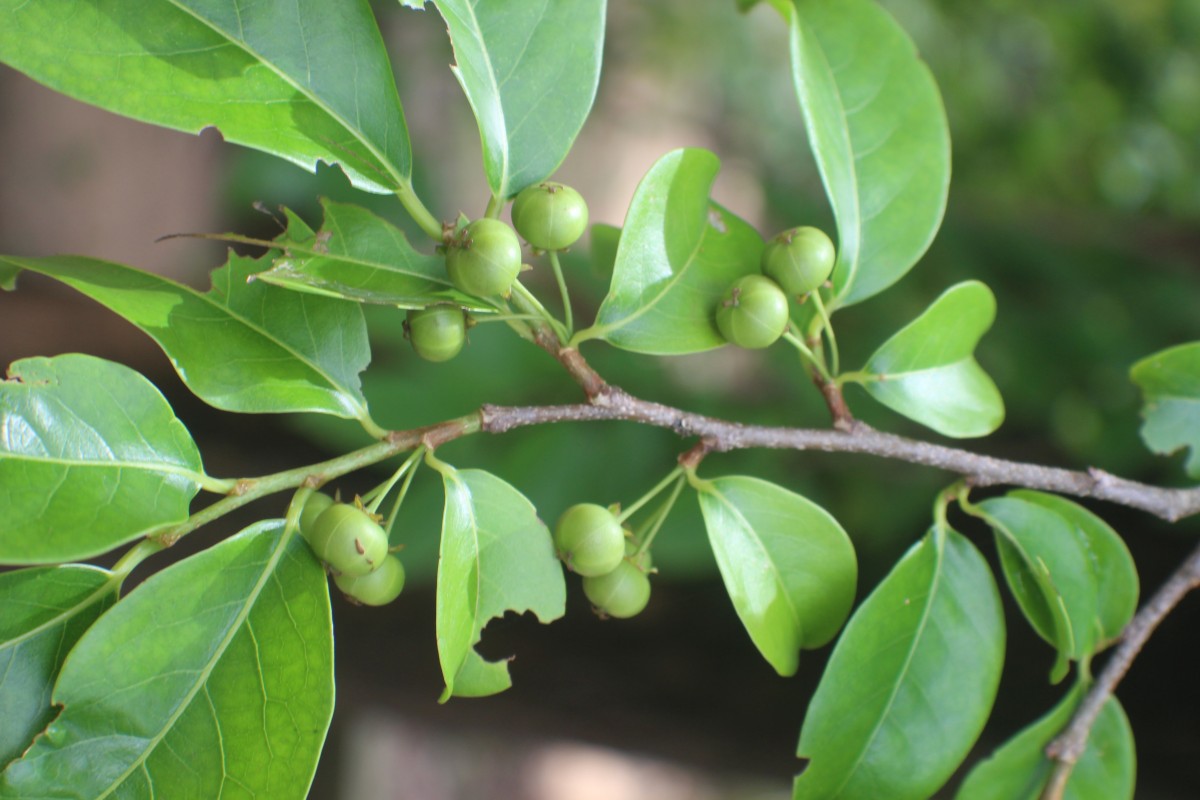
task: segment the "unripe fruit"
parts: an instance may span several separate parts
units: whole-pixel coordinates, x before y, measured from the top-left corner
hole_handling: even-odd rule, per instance
[[[625,551],[625,536],[623,528],[609,509],[596,504],[585,503],[572,506],[559,519],[554,534],[554,541],[560,557],[565,561],[570,569],[583,576],[598,576],[609,572],[622,562]]]
[[[761,261],[763,272],[778,283],[788,295],[799,297],[816,289],[829,279],[835,264],[836,256],[834,245],[828,236],[820,229],[805,226],[791,229],[779,234],[764,248]]]
[[[405,570],[399,558],[389,553],[377,569],[363,576],[353,577],[343,574],[335,576],[334,581],[338,588],[351,599],[362,604],[372,606],[381,606],[393,602],[402,591],[405,581]]]
[[[789,324],[788,300],[782,289],[774,281],[761,275],[747,275],[735,281],[725,293],[717,308],[716,320],[719,330],[727,341],[745,348],[755,349],[767,347],[779,339]]]
[[[520,241],[513,229],[501,220],[482,218],[468,224],[448,246],[446,256],[447,271],[454,286],[462,292],[481,297],[489,297],[506,293],[520,271],[522,263]]]
[[[310,531],[302,532],[317,556],[327,563],[336,572],[352,577],[366,575],[381,565],[388,553],[388,538],[380,525],[361,509],[349,504],[337,503],[332,505],[317,517]]]
[[[604,575],[596,577],[585,577],[582,582],[585,594],[601,615],[618,618],[629,618],[637,615],[647,606],[650,595],[650,585],[648,575],[628,560],[623,560],[614,570]]]
[[[518,233],[533,247],[540,250],[562,250],[575,243],[585,231],[588,223],[588,209],[583,197],[574,189],[561,183],[543,182],[520,191],[512,205],[512,222]]]
[[[326,494],[319,492],[313,492],[307,499],[299,517],[298,528],[302,535],[306,537],[312,529],[317,518],[334,503],[333,498]]]
[[[423,359],[434,362],[447,361],[459,353],[464,345],[466,336],[466,319],[462,309],[452,305],[435,305],[422,309],[415,309],[408,312],[405,324],[405,330],[416,354]]]

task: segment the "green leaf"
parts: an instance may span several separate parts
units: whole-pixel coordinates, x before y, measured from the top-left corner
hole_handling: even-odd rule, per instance
[[[541,622],[548,623],[565,614],[565,584],[549,531],[532,505],[521,493],[499,478],[479,469],[457,470],[438,461],[437,468],[442,472],[446,497],[437,583],[436,626],[439,655],[446,686],[441,702],[452,696],[483,696],[498,693],[512,685],[506,661],[487,662],[474,649],[488,620],[501,617],[508,611],[533,611]]]
[[[1020,491],[979,503],[979,508],[995,531],[1002,564],[1010,589],[1035,631],[1058,650],[1059,656],[1051,675],[1056,682],[1066,674],[1067,661],[1086,659],[1118,636],[1136,610],[1138,583],[1132,560],[1122,541],[1108,526],[1080,506],[1055,496],[1029,491]]]
[[[0,617],[0,720],[0,769],[17,758],[55,716],[51,706],[51,690],[65,656],[91,624],[116,600],[118,585],[109,571],[85,565],[62,565],[21,570],[0,574],[0,603],[6,611]]]
[[[921,800],[932,795],[953,773],[983,728],[995,698],[1003,659],[1005,635],[1000,599],[987,564],[972,544],[958,533],[933,531],[912,548],[856,611],[836,647],[812,701],[801,732],[798,755],[811,761],[795,781],[795,798]]]
[[[955,796],[957,800],[1039,800],[1054,766],[1045,755],[1046,747],[1068,724],[1086,689],[1082,684],[1076,684],[1071,693],[1046,715],[1016,735],[990,756],[974,767]],[[1091,731],[1086,748],[1074,768],[1063,793],[1064,800],[1126,800],[1133,797],[1136,771],[1133,737],[1128,721],[1117,699],[1111,696],[1101,711]]]
[[[1200,479],[1200,341],[1167,349],[1143,359],[1131,368],[1131,378],[1142,390],[1144,400],[1142,412],[1145,421],[1141,429],[1142,439],[1150,450],[1161,455],[1168,455],[1185,448],[1190,448],[1190,454],[1185,465],[1189,477]]]
[[[21,269],[9,264],[0,263],[0,290],[10,291],[16,289],[16,279]]]
[[[110,0],[80,4],[71,0],[52,0],[30,4],[21,0],[0,0],[0,60],[55,90],[82,101],[142,121],[192,133],[216,126],[225,140],[273,154],[313,171],[318,161],[340,164],[356,187],[387,194],[409,185],[412,166],[407,128],[384,45],[367,1],[359,0],[334,4],[318,0],[302,0],[292,4],[246,3],[235,0],[179,0],[132,3]]]
[[[945,111],[935,81],[904,30],[873,0],[797,0],[793,2],[773,1],[789,23],[793,76],[810,144],[837,220],[839,253],[833,276],[835,307],[853,304],[879,293],[904,276],[926,251],[939,227],[945,209],[950,173],[950,141]]]
[[[357,375],[371,360],[365,322],[358,304],[290,291],[247,279],[260,269],[260,263],[231,253],[227,265],[212,274],[213,287],[206,295],[162,277],[119,264],[89,258],[64,256],[39,259],[1,257],[10,264],[58,279],[99,302],[140,328],[160,345],[187,386],[204,401],[220,409],[246,413],[318,412],[370,422]]]
[[[1003,401],[996,386],[974,359],[973,352],[983,334],[990,328],[995,316],[995,299],[988,287],[977,281],[967,281],[950,287],[918,317],[891,337],[869,359],[859,379],[867,391],[877,400],[897,412],[945,435],[957,438],[983,436],[998,428],[1004,417]]]
[[[468,98],[480,129],[487,180],[495,197],[508,198],[551,175],[562,162],[583,125],[594,100],[600,75],[606,8],[606,0],[550,0],[515,5],[505,0],[435,0],[435,5],[447,23],[457,63],[452,69]]]
[[[1101,644],[1109,644],[1118,638],[1137,610],[1140,584],[1134,561],[1123,539],[1106,523],[1084,507],[1064,497],[1030,490],[1015,490],[1007,496],[1035,504],[1055,512],[1074,528],[1075,535],[1081,540],[1096,585],[1097,621]]]
[[[217,797],[232,791],[260,797],[305,797],[333,710],[332,632],[325,572],[301,538],[283,535],[283,521],[266,521],[154,575],[102,617],[79,641],[61,672],[52,700],[65,708],[23,758],[10,764],[0,778],[0,797]]]
[[[694,148],[673,151],[659,160],[642,180],[631,203],[619,241],[610,289],[598,312],[595,325],[576,335],[575,342],[601,337],[619,348],[652,355],[684,354],[716,348],[726,343],[717,328],[713,314],[722,294],[738,277],[758,272],[763,240],[750,225],[708,199],[719,167],[719,159],[708,151]]]
[[[158,389],[130,368],[86,355],[70,354],[51,358],[29,358],[14,363],[0,386],[0,518],[4,523],[0,541],[0,563],[27,564],[75,560],[100,554],[159,528],[186,520],[190,502],[206,479],[197,447]]]
[[[454,289],[446,272],[444,256],[422,254],[413,248],[402,231],[364,208],[322,199],[325,217],[321,232],[314,232],[290,210],[285,210],[289,228],[272,242],[283,254],[273,258],[271,268],[254,276],[255,280],[328,297],[408,308],[422,308],[432,304],[450,302],[475,310],[495,311],[493,307]]]
[[[621,228],[603,223],[592,224],[590,231],[590,250],[592,265],[592,270],[595,275],[611,279],[616,261],[616,255],[620,240]]]
[[[778,673],[788,677],[797,671],[800,649],[817,648],[835,637],[853,606],[857,577],[857,564],[853,546],[841,526],[824,509],[801,496],[769,482],[750,477],[732,476],[697,483],[698,497],[710,542],[726,587],[737,612],[759,651]]]

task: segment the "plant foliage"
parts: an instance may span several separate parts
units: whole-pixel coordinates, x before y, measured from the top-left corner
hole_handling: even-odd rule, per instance
[[[0,61],[67,95],[121,115],[188,132],[215,126],[224,138],[304,167],[337,164],[357,190],[392,195],[422,233],[419,241],[360,204],[323,199],[320,225],[288,209],[275,239],[212,235],[263,251],[255,257],[231,252],[204,292],[127,265],[84,256],[0,256],[0,288],[16,293],[24,271],[62,282],[126,320],[161,347],[189,391],[231,414],[319,414],[356,421],[373,442],[325,461],[259,477],[212,478],[190,433],[155,387],[130,368],[81,353],[15,361],[0,386],[0,564],[23,567],[0,576],[0,797],[218,797],[230,790],[271,798],[306,797],[334,708],[333,637],[328,572],[309,547],[305,502],[324,483],[394,459],[392,478],[345,499],[392,531],[422,464],[439,474],[444,501],[436,584],[436,646],[444,680],[443,702],[501,692],[512,684],[507,661],[489,661],[477,649],[489,620],[530,611],[546,625],[565,614],[569,562],[523,490],[481,467],[454,468],[434,452],[450,440],[542,422],[616,417],[703,436],[668,477],[628,507],[609,506],[627,536],[620,607],[638,612],[656,574],[650,550],[681,492],[695,492],[716,565],[750,642],[781,676],[803,669],[800,652],[837,642],[800,728],[795,798],[927,798],[965,762],[991,713],[1005,659],[1006,630],[996,578],[978,547],[946,522],[951,502],[991,526],[1003,581],[1029,625],[1054,651],[1051,681],[1077,676],[1061,703],[976,766],[957,793],[960,798],[1037,798],[1055,766],[1044,754],[1091,690],[1090,659],[1127,633],[1140,596],[1137,570],[1121,536],[1093,512],[1059,496],[1023,488],[972,502],[966,481],[940,495],[931,527],[854,608],[859,574],[853,538],[821,504],[790,489],[788,476],[696,475],[709,451],[744,448],[751,429],[640,400],[606,382],[584,358],[602,343],[638,356],[680,356],[726,347],[716,311],[750,301],[731,286],[761,272],[765,235],[713,199],[720,159],[707,149],[683,146],[657,158],[630,199],[622,228],[598,224],[581,256],[608,285],[591,321],[576,327],[570,289],[584,282],[563,269],[557,252],[522,252],[554,275],[559,295],[542,299],[520,279],[494,297],[473,296],[446,271],[447,249],[484,264],[490,256],[466,214],[442,222],[413,190],[414,152],[383,35],[366,0],[249,4],[236,0],[150,0],[140,3],[0,0]],[[1004,420],[1002,395],[974,353],[998,314],[994,292],[978,279],[955,283],[882,343],[858,371],[842,372],[835,326],[841,310],[883,293],[917,265],[938,231],[947,202],[951,151],[945,110],[933,75],[900,25],[874,0],[769,0],[787,31],[792,81],[806,140],[834,215],[837,255],[831,281],[789,301],[781,347],[795,349],[793,368],[826,401],[838,437],[864,432],[841,391],[856,382],[870,399],[948,438],[987,436]],[[607,10],[605,0],[434,0],[454,50],[453,72],[477,121],[492,220],[519,191],[550,178],[573,147],[598,94]],[[454,323],[504,322],[471,335],[528,340],[553,356],[579,385],[589,405],[483,409],[410,431],[387,431],[372,418],[360,376],[372,365],[365,305],[393,313],[448,306]],[[1186,475],[1200,478],[1200,342],[1146,356],[1130,374],[1144,396],[1143,440],[1157,454],[1189,449]],[[1134,736],[1115,697],[1102,711],[1065,795],[1080,800],[1133,796]],[[214,520],[257,497],[294,491],[285,519],[265,519],[153,573],[124,597],[120,589],[132,570]],[[774,447],[827,447],[786,438],[806,431],[768,429]],[[110,570],[78,563],[133,543]],[[201,490],[221,497],[209,506],[195,503]]]

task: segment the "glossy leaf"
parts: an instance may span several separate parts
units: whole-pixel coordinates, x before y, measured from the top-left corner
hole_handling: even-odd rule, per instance
[[[790,676],[798,670],[799,650],[819,647],[834,637],[848,616],[855,596],[857,565],[854,549],[842,527],[825,510],[805,498],[769,482],[750,477],[732,476],[698,483],[698,496],[709,539],[727,590],[742,621],[761,654],[781,675]]]
[[[161,527],[186,520],[190,502],[205,480],[199,452],[187,431],[157,389],[138,373],[124,366],[85,355],[71,354],[51,358],[32,358],[14,362],[0,388],[0,563],[27,564],[74,560],[97,555]]]
[[[407,128],[384,45],[368,4],[362,0],[335,4],[314,0],[288,4],[246,3],[235,0],[174,0],[131,4],[117,0],[84,3],[62,0],[30,4],[19,0],[1,0],[0,5],[0,60],[59,92],[119,114],[193,134],[215,126],[226,140],[279,156],[312,171],[319,161],[340,164],[356,187],[387,194],[409,184],[412,166]]]
[[[433,0],[448,26],[456,60],[453,70],[469,100],[479,127],[488,182],[495,196],[505,199],[551,175],[561,164],[582,127],[594,100],[600,75],[606,8],[606,0],[553,0],[515,4],[502,0]]]
[[[352,303],[282,289],[247,279],[262,268],[259,262],[231,254],[227,265],[212,274],[213,287],[206,295],[160,276],[118,264],[89,258],[64,256],[38,259],[3,257],[8,263],[58,279],[111,309],[150,335],[166,353],[185,384],[203,400],[220,409],[248,413],[316,412],[369,421],[358,375],[371,359],[362,309]]]
[[[955,796],[957,800],[1039,800],[1054,767],[1045,754],[1046,747],[1066,726],[1082,698],[1085,687],[1077,684],[1070,694],[1045,716],[1020,732],[972,770]],[[1117,699],[1113,697],[1106,702],[1091,731],[1086,748],[1074,768],[1063,793],[1064,800],[1128,800],[1134,796],[1136,766],[1133,736],[1127,719]]]
[[[550,532],[527,499],[510,485],[486,471],[470,469],[461,471],[440,463],[446,496],[437,582],[436,621],[438,650],[446,686],[441,701],[453,696],[483,696],[498,693],[512,685],[506,661],[488,662],[474,650],[488,621],[511,611],[522,613],[530,610],[545,624],[565,614],[565,585],[561,565],[555,554]]]
[[[1124,541],[1107,523],[1079,504],[1061,496],[1029,490],[1017,490],[1009,493],[1009,497],[1032,503],[1055,512],[1074,527],[1076,536],[1082,541],[1096,584],[1097,610],[1097,622],[1101,643],[1109,643],[1119,637],[1137,610],[1140,582],[1133,559]]]
[[[664,355],[693,353],[725,345],[713,317],[722,293],[740,276],[758,272],[763,242],[758,233],[745,222],[708,199],[720,162],[712,153],[699,149],[680,149],[667,154],[655,164],[636,190],[619,240],[610,288],[592,327],[576,335],[576,342],[599,337],[622,349],[649,354]]]
[[[1137,580],[1131,558],[1117,534],[1083,508],[1050,495],[1022,491],[980,502],[980,508],[996,532],[1005,576],[1019,606],[1036,631],[1059,651],[1059,658],[1052,672],[1052,680],[1060,680],[1066,673],[1067,661],[1084,659],[1118,636],[1136,608]]]
[[[881,292],[905,275],[926,251],[940,225],[945,208],[950,174],[950,141],[944,107],[934,79],[906,33],[875,0],[794,0],[773,0],[789,24],[793,75],[810,145],[836,217],[838,233],[838,257],[833,276],[835,307],[859,302]]]
[[[454,289],[446,272],[444,256],[421,253],[414,249],[400,229],[361,207],[322,199],[326,219],[319,232],[315,232],[290,210],[285,210],[289,227],[273,242],[283,254],[273,258],[271,268],[254,276],[256,280],[305,292],[364,303],[391,305],[403,308],[422,308],[432,304],[450,302],[476,310],[495,310],[490,306]]]
[[[1142,440],[1155,453],[1167,455],[1190,447],[1190,454],[1184,467],[1190,477],[1200,479],[1200,342],[1193,342],[1164,350],[1140,361],[1131,368],[1131,380],[1141,388],[1144,399],[1142,413],[1144,421],[1141,431]]]
[[[810,761],[795,781],[795,798],[921,800],[932,795],[953,773],[983,728],[995,698],[1003,659],[1005,635],[1000,599],[987,564],[972,544],[953,530],[942,537],[933,532],[912,548],[857,610],[840,639],[811,702],[801,732],[798,755]]]
[[[593,273],[611,280],[621,233],[621,228],[601,223],[591,225],[590,231],[590,249]]]
[[[55,715],[51,705],[51,690],[65,657],[83,633],[116,599],[118,586],[108,571],[84,565],[63,565],[19,570],[0,574],[0,591],[4,612],[0,617],[0,720],[0,769],[19,756]]]
[[[987,286],[977,281],[968,281],[949,288],[916,319],[896,333],[871,356],[864,368],[863,386],[875,399],[903,415],[947,436],[970,437],[986,435],[998,428],[1004,417],[1003,401],[996,386],[975,360],[973,352],[982,335],[990,328],[995,316],[995,299]]]
[[[232,791],[263,797],[304,797],[311,781],[333,708],[332,635],[327,582],[323,569],[300,537],[282,535],[282,522],[268,520],[152,576],[93,625],[76,646],[62,670],[52,700],[65,709],[22,759],[12,763],[0,777],[0,797],[217,797]]]

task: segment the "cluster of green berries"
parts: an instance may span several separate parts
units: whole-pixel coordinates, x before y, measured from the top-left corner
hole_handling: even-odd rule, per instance
[[[559,518],[554,533],[554,540],[559,556],[571,570],[582,576],[584,592],[597,611],[607,617],[626,618],[635,616],[647,606],[650,594],[649,573],[653,570],[649,552],[638,553],[639,546],[627,533],[611,510],[596,504],[584,503],[572,506]]]
[[[733,283],[723,294],[716,311],[716,323],[722,335],[727,341],[745,348],[758,349],[771,345],[783,335],[789,323],[789,297],[800,299],[817,289],[829,279],[835,263],[835,249],[829,237],[819,229],[811,227],[797,227],[776,235],[764,248],[761,263],[763,273],[744,276]]]
[[[559,183],[542,182],[519,192],[512,207],[513,228],[501,220],[484,217],[468,223],[451,236],[446,245],[446,268],[452,285],[461,292],[481,298],[506,297],[522,268],[522,250],[519,235],[536,250],[555,251],[566,249],[582,236],[588,224],[587,204],[577,190]],[[470,320],[462,309],[452,304],[439,304],[409,311],[405,324],[406,333],[418,357],[435,362],[448,361],[460,352],[465,343]]]
[[[349,598],[360,604],[375,606],[387,605],[398,597],[405,583],[405,572],[402,562],[389,551],[387,534],[370,514],[355,504],[339,503],[324,493],[312,493],[301,511],[299,530],[314,552],[328,567],[338,588]]]

